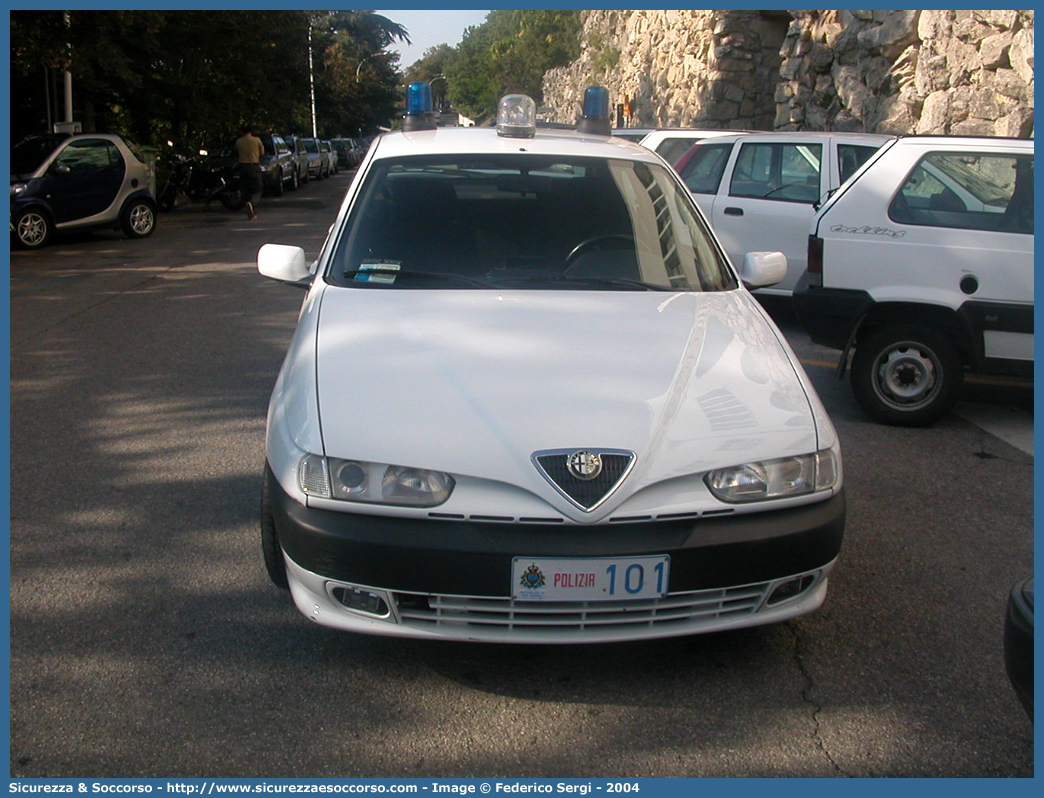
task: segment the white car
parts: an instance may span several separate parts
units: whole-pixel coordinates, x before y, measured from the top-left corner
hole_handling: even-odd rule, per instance
[[[377,138],[354,179],[318,258],[310,267],[301,248],[267,243],[257,255],[261,274],[307,289],[298,325],[272,395],[268,416],[261,526],[265,562],[272,581],[290,590],[299,611],[320,625],[373,634],[497,642],[574,643],[667,637],[775,622],[810,612],[822,603],[843,535],[845,510],[839,440],[811,384],[778,329],[745,287],[767,284],[784,273],[780,253],[752,253],[733,270],[677,177],[653,152],[610,136],[606,114],[581,119],[582,132],[536,129],[534,101],[514,94],[502,100],[497,129],[429,128],[423,102],[409,104],[403,130]]]
[[[684,128],[665,128],[653,130],[649,132],[638,141],[641,145],[655,152],[669,163],[673,165],[697,143],[706,139],[738,134],[742,131],[731,130]]]
[[[999,138],[907,137],[885,146],[817,213],[808,242],[808,271],[792,297],[795,311],[815,342],[843,350],[842,367],[853,349],[851,380],[856,399],[871,418],[899,425],[929,425],[949,410],[955,402],[965,372],[1031,377],[1033,369],[1034,308],[1033,141]]]
[[[887,135],[825,132],[747,134],[716,138],[698,143],[674,165],[712,226],[734,263],[751,250],[780,250],[787,256],[788,275],[774,286],[762,289],[758,293],[789,296],[806,268],[807,236],[816,208],[886,142],[895,138]]]

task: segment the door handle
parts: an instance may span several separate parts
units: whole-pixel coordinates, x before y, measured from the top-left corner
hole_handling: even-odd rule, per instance
[[[724,215],[739,216],[743,216],[744,214],[743,209],[738,207],[725,207],[723,211]]]

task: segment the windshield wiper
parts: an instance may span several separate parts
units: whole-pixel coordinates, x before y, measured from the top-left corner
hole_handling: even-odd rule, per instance
[[[451,273],[424,271],[404,271],[399,269],[385,268],[368,268],[364,269],[347,270],[342,274],[347,278],[352,278],[357,275],[379,275],[394,278],[390,280],[374,280],[373,283],[379,285],[383,284],[388,285],[402,280],[417,279],[432,279],[437,281],[462,283],[473,287],[488,288],[494,288],[494,286],[477,278]],[[359,281],[365,283],[371,281]]]

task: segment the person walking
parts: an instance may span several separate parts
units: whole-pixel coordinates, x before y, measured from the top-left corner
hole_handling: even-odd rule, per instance
[[[238,157],[238,165],[244,192],[248,198],[246,205],[248,219],[253,220],[257,218],[256,206],[262,194],[263,188],[263,182],[261,169],[259,161],[264,152],[264,145],[258,137],[254,136],[250,125],[243,125],[241,137],[237,139],[234,146]]]

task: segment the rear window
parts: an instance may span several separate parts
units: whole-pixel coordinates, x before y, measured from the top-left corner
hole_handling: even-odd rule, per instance
[[[463,156],[392,158],[374,163],[339,240],[326,278],[336,284],[361,288],[509,288],[567,290],[623,290],[710,291],[736,288],[736,281],[699,217],[693,211],[692,200],[669,171],[656,164],[577,157],[523,155]]]
[[[682,171],[681,176],[688,189],[695,193],[702,193],[713,194],[717,193],[721,178],[732,150],[732,144],[700,144],[694,152]]]
[[[948,228],[1033,234],[1033,156],[947,152],[930,154],[921,159],[908,176],[889,206],[889,218],[900,223]]]

